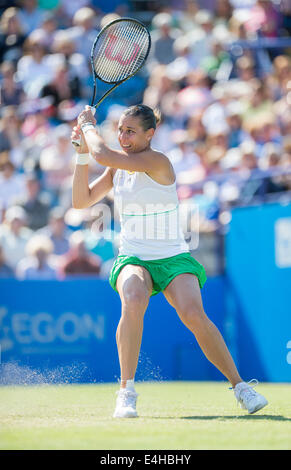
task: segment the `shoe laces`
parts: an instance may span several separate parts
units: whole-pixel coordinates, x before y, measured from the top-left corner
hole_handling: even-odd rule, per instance
[[[247,386],[241,389],[238,394],[237,399],[239,403],[242,399],[245,402],[247,402],[253,398],[254,398],[257,396],[257,392],[253,389],[259,383],[257,379],[253,379],[248,382],[247,381]],[[243,394],[243,398],[242,396]]]
[[[122,407],[135,406],[136,403],[137,393],[134,392],[129,390],[124,389],[117,392],[118,400],[119,403]]]
[[[248,382],[246,382],[246,386],[240,390],[238,394],[235,394],[237,399],[237,405],[239,406],[241,398],[241,394],[244,393],[244,397],[247,401],[248,400],[255,397],[257,393],[253,388],[259,383],[257,379],[252,379]],[[234,390],[235,387],[231,387],[228,389],[233,390]]]
[[[241,393],[239,394],[244,393],[246,399],[251,398],[253,398],[257,393],[254,389],[255,386],[258,385],[259,381],[258,383],[257,379],[253,379],[248,382],[247,381],[248,387],[243,388],[240,392]]]

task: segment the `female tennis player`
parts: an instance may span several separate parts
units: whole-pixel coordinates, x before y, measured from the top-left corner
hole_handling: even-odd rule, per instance
[[[122,306],[121,316],[116,335],[121,374],[121,378],[114,417],[119,418],[137,417],[136,404],[137,395],[134,385],[134,379],[137,366],[143,331],[143,318],[151,296],[163,291],[168,302],[173,306],[181,320],[194,335],[206,357],[215,365],[231,384],[238,402],[250,413],[256,412],[267,404],[267,400],[253,389],[252,385],[243,381],[220,333],[204,312],[200,291],[206,280],[205,269],[191,255],[182,233],[177,227],[178,199],[176,189],[176,177],[169,159],[163,154],[151,148],[151,143],[158,121],[158,116],[152,109],[144,105],[135,105],[125,110],[119,119],[118,138],[121,151],[109,149],[95,127],[96,121],[88,105],[79,115],[78,124],[73,130],[71,138],[75,140],[81,139],[77,152],[72,192],[73,207],[82,209],[91,206],[101,200],[113,188],[121,223],[120,249],[110,275],[110,284],[119,294]],[[106,168],[103,174],[89,185],[88,181],[88,167],[89,155]],[[157,224],[157,220],[164,223]]]

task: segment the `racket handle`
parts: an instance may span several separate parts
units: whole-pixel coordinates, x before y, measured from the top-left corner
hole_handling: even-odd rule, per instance
[[[79,147],[81,144],[81,139],[75,139],[70,142],[76,147]]]
[[[79,139],[75,139],[71,141],[72,143],[75,147],[79,147],[81,144],[81,138]],[[94,116],[96,112],[96,108],[94,106],[90,106],[91,110],[91,111],[93,115]]]
[[[91,110],[91,112],[93,115],[94,116],[96,112],[96,107],[92,106],[90,106]]]

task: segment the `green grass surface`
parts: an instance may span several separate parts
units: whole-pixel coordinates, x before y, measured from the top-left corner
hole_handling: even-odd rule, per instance
[[[256,388],[268,398],[270,405],[253,415],[249,415],[238,407],[232,391],[228,389],[228,384],[219,382],[149,382],[136,384],[136,389],[139,394],[138,403],[139,418],[122,420],[112,418],[118,384],[78,385],[5,386],[0,387],[0,449],[42,449],[104,449],[108,450],[133,449],[161,450],[172,449],[269,449],[291,449],[291,384],[261,384]]]

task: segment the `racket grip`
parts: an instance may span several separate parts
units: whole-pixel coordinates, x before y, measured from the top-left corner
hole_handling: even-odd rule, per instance
[[[80,146],[81,142],[81,139],[75,139],[71,141],[74,146],[76,147]],[[95,115],[96,111],[96,108],[94,106],[90,106],[92,114]]]
[[[70,142],[76,147],[79,147],[81,143],[81,139],[75,139]]]

